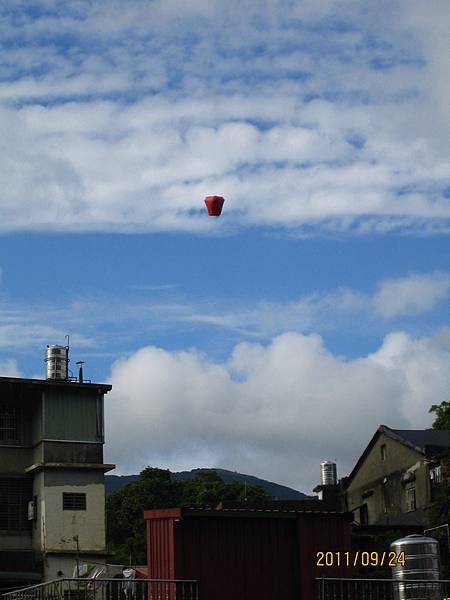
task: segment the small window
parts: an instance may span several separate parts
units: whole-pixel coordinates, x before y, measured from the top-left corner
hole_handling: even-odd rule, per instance
[[[384,461],[385,461],[387,456],[386,445],[384,444],[382,444],[380,448],[381,454],[381,460]]]
[[[430,489],[430,493],[431,501],[434,501],[436,498],[436,496],[442,486],[443,481],[442,474],[442,470],[440,464],[432,463],[429,467]]]
[[[369,523],[369,515],[368,508],[367,504],[362,504],[360,507],[360,525],[368,525]]]
[[[429,473],[431,482],[433,487],[440,485],[442,482],[442,477],[441,466],[439,465],[430,465],[430,468]]]
[[[406,511],[408,512],[417,510],[416,509],[416,498],[415,487],[411,487],[406,489]]]
[[[63,493],[63,510],[81,510],[86,511],[86,493]]]
[[[385,477],[383,480],[382,492],[383,494],[383,500],[384,512],[387,513],[389,512],[391,503],[390,501],[389,484],[388,479]]]

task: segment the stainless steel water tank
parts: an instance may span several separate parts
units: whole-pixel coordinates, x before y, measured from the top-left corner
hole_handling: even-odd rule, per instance
[[[64,346],[54,345],[47,345],[45,361],[46,365],[46,379],[67,380],[68,376],[68,348]]]
[[[320,464],[321,474],[321,485],[336,485],[337,481],[337,474],[336,463],[329,461],[324,461]]]
[[[397,561],[392,570],[394,582],[394,599],[399,600],[442,600],[441,587],[439,583],[433,583],[440,579],[439,548],[438,541],[430,537],[414,534],[394,541],[391,545],[391,552],[395,552],[397,557],[404,552],[404,566]],[[427,583],[415,584],[410,580],[427,580]]]

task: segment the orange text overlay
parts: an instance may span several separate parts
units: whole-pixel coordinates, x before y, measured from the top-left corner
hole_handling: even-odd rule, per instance
[[[399,565],[405,566],[405,552],[396,553],[392,551],[388,552],[365,551],[347,552],[332,551],[324,552],[320,551],[316,553],[316,566],[321,567],[335,567],[344,566],[348,567],[352,566],[355,567],[359,566],[366,567],[379,567],[384,566],[393,567]]]

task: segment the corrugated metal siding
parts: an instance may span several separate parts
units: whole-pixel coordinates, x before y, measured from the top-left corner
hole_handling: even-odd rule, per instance
[[[171,514],[164,518],[161,511],[150,511],[146,512],[149,576],[157,578],[195,579],[199,581],[201,597],[207,600],[247,600],[255,598],[259,600],[311,600],[316,597],[315,578],[319,576],[346,576],[348,569],[334,568],[320,569],[316,564],[316,552],[321,551],[350,551],[350,530],[349,515],[339,514],[282,514],[278,516],[263,514],[250,517],[237,514],[232,516],[196,515],[186,510],[176,518]]]
[[[43,438],[48,439],[82,441],[101,441],[101,427],[99,428],[98,419],[97,394],[90,391],[82,393],[81,390],[55,390],[45,391],[44,402],[44,425]]]
[[[174,550],[173,527],[173,519],[162,519],[152,519],[147,521],[147,557],[149,578],[158,579],[174,579]]]
[[[216,518],[191,517],[175,524],[175,579],[193,578],[199,580],[201,597],[217,600],[246,600],[253,598],[260,600],[271,600],[278,598],[285,600],[298,600],[298,584],[297,577],[298,553],[296,521],[291,519]]]
[[[315,585],[314,581],[316,577],[344,577],[350,575],[351,569],[344,566],[317,567],[317,552],[340,552],[340,557],[344,560],[344,553],[351,551],[350,528],[348,515],[334,515],[326,516],[314,514],[299,514],[298,519],[298,528],[300,555],[299,564],[301,599],[315,598]]]
[[[38,443],[42,438],[42,397],[40,397],[34,404],[32,408],[30,428],[31,430],[31,443],[34,444]]]

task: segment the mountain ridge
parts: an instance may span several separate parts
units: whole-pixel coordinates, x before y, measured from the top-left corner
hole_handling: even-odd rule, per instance
[[[254,476],[219,468],[197,468],[190,471],[171,472],[172,479],[184,481],[195,478],[199,473],[215,471],[222,479],[225,483],[229,483],[233,481],[237,481],[251,485],[260,485],[273,499],[284,500],[301,500],[311,498],[311,497],[295,489]],[[113,493],[128,484],[138,480],[140,475],[105,475],[105,491],[106,495]]]

